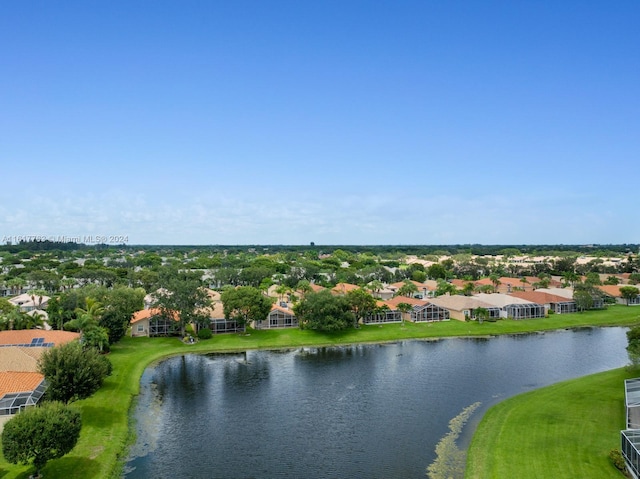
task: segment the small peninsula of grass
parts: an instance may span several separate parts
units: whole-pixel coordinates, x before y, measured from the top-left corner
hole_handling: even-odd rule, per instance
[[[624,404],[624,379],[637,376],[639,372],[629,372],[625,367],[556,384],[510,398],[494,406],[487,411],[476,430],[467,457],[466,479],[539,478],[568,479],[619,479],[624,476],[610,463],[609,452],[613,449],[619,449],[620,433],[625,421]]]
[[[455,320],[439,323],[415,323],[364,326],[357,330],[349,330],[330,334],[295,329],[263,331],[251,331],[246,335],[229,334],[216,336],[189,346],[174,338],[125,338],[113,347],[109,356],[113,364],[113,373],[105,382],[103,387],[91,398],[73,403],[82,413],[83,426],[79,442],[70,454],[60,459],[49,462],[42,472],[47,478],[90,479],[119,477],[122,456],[130,439],[129,424],[129,412],[133,398],[138,394],[141,374],[149,364],[162,358],[177,354],[234,351],[252,349],[276,349],[306,346],[324,346],[370,342],[381,342],[407,339],[514,334],[557,329],[596,326],[627,326],[640,323],[640,308],[613,306],[607,310],[565,315],[553,315],[549,318],[517,321],[503,320],[493,323],[460,322]],[[537,447],[541,449],[562,447],[568,450],[587,441],[600,441],[602,436],[607,437],[596,458],[567,454],[548,467],[571,471],[578,470],[578,462],[600,462],[600,456],[616,446],[620,420],[605,424],[588,415],[580,419],[595,426],[578,430],[573,436],[554,436],[556,430],[548,429],[549,435]],[[601,386],[608,390],[598,394],[602,401],[597,406],[600,411],[611,410],[623,414],[621,403],[624,393],[620,382],[611,381]],[[577,397],[592,397],[588,390],[567,401],[559,401],[555,398],[539,405],[539,413],[544,415],[548,407],[549,422],[556,417],[559,422],[564,415],[571,414]],[[0,459],[0,478],[27,478],[33,468],[12,465]],[[468,477],[560,477],[564,476],[537,474],[535,469],[520,469],[517,474],[484,475],[485,469]],[[505,453],[496,455],[493,462],[511,463],[514,459]],[[493,447],[476,444],[484,434],[474,436],[474,448],[480,447],[493,454]],[[514,443],[512,446],[524,456],[530,452]],[[577,474],[571,474],[563,477],[597,477]],[[499,435],[489,428],[485,434]]]

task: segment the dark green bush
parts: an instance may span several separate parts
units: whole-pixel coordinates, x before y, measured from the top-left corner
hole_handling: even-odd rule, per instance
[[[198,338],[202,340],[209,339],[213,336],[212,331],[208,328],[203,328],[198,331]]]
[[[613,465],[618,469],[626,473],[626,467],[624,458],[620,450],[616,449],[612,449],[609,454],[610,459]]]

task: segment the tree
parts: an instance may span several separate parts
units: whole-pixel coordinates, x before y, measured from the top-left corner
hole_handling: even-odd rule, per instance
[[[590,272],[586,274],[585,283],[588,283],[594,285],[601,285],[602,283],[599,274],[596,272]]]
[[[621,295],[626,301],[628,307],[630,303],[630,302],[640,294],[640,290],[636,287],[632,286],[620,286],[619,289]]]
[[[618,277],[614,276],[608,276],[604,283],[606,285],[617,285],[620,283],[620,279]]]
[[[489,277],[494,287],[493,289],[495,293],[496,292],[497,292],[498,287],[500,286],[501,282],[499,278],[499,275],[495,273],[494,273],[489,276]]]
[[[130,323],[132,317],[135,312],[143,309],[144,303],[145,291],[140,288],[130,288],[120,286],[108,291],[105,301],[105,305],[104,312],[99,321],[99,325],[106,329],[108,333],[109,344],[113,344],[120,340],[125,335]]]
[[[298,318],[301,329],[309,329],[321,331],[334,331],[347,329],[351,326],[354,320],[354,316],[349,301],[345,295],[333,296],[329,290],[323,290],[316,293],[310,293],[304,296],[302,300],[294,307],[294,312]]]
[[[299,280],[297,284],[295,289],[300,292],[304,295],[312,291],[311,285],[309,281],[305,279],[301,279],[303,280]]]
[[[588,283],[577,283],[574,287],[573,299],[576,303],[576,306],[579,311],[584,311],[593,308],[596,300],[601,298],[601,293],[592,285]]]
[[[154,307],[159,308],[164,316],[171,317],[178,314],[181,335],[185,336],[185,325],[193,323],[199,326],[206,326],[210,319],[205,307],[210,306],[211,302],[202,282],[200,274],[188,271],[180,271],[175,268],[166,268],[161,276],[160,282],[162,287],[156,295]]]
[[[272,303],[271,299],[262,294],[259,289],[249,286],[226,290],[222,293],[221,298],[225,318],[232,319],[245,327],[252,321],[262,321],[267,318],[271,309]]]
[[[471,296],[473,292],[475,287],[474,283],[470,282],[465,282],[463,287],[462,290],[463,295],[467,296]]]
[[[412,311],[413,307],[411,304],[402,302],[395,307],[401,312],[402,325],[403,323],[403,326],[407,315],[408,314]]]
[[[640,326],[635,326],[630,329],[627,333],[628,345],[626,349],[633,367],[640,367]]]
[[[416,293],[418,292],[418,289],[416,285],[410,281],[409,280],[405,280],[403,285],[399,288],[396,294],[396,296],[402,296],[411,297]]]
[[[42,355],[39,362],[39,370],[45,377],[48,384],[47,395],[49,399],[66,403],[91,396],[96,391],[100,388],[106,376],[111,374],[112,366],[107,357],[100,354],[93,348],[84,349],[78,341],[73,341],[63,345],[48,349]]]
[[[384,288],[384,284],[379,280],[373,280],[366,286],[374,295],[376,294]]]
[[[40,477],[40,472],[49,460],[59,458],[70,452],[76,444],[79,438],[81,427],[81,417],[80,413],[59,402],[49,402],[37,407],[28,408],[15,416],[5,424],[2,433],[2,449],[5,459],[9,462],[15,464],[28,464],[32,463],[36,470],[36,477]]]
[[[447,276],[447,272],[445,268],[442,264],[438,263],[434,263],[427,268],[427,273],[428,277],[435,280],[440,279],[445,279]]]
[[[376,307],[376,301],[374,297],[362,288],[360,288],[348,292],[346,296],[351,306],[354,318],[354,328],[357,328],[360,320],[366,316],[373,313]]]
[[[437,284],[437,288],[435,292],[435,296],[439,296],[447,294],[454,295],[457,293],[457,289],[455,285],[444,280],[438,280]]]
[[[482,323],[489,318],[489,312],[486,308],[482,307],[478,307],[473,310],[473,314],[480,324]]]

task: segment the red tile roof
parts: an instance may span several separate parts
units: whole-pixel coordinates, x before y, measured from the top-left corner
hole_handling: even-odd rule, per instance
[[[30,344],[34,338],[44,338],[44,343],[52,343],[56,346],[72,341],[79,338],[81,334],[74,332],[51,330],[32,329],[30,330],[18,330],[0,331],[0,345]]]
[[[535,291],[516,291],[511,293],[510,292],[510,296],[516,297],[539,304],[564,303],[573,301],[571,299],[545,292]]]
[[[44,379],[43,374],[32,372],[0,372],[0,398],[6,394],[10,393],[27,392],[32,391],[37,388]]]
[[[419,305],[420,306],[424,305],[428,303],[428,301],[421,299],[403,296],[397,296],[385,301],[385,303],[392,309],[396,309],[400,303],[405,303],[409,304],[413,306]]]

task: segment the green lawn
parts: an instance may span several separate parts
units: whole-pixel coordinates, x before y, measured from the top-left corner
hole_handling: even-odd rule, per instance
[[[508,399],[490,408],[481,421],[475,433],[468,453],[466,479],[501,479],[505,478],[534,479],[620,479],[624,477],[610,462],[608,455],[611,449],[620,449],[620,431],[625,425],[624,404],[624,379],[637,376],[638,372],[629,372],[623,368],[560,383]]]
[[[566,315],[557,315],[544,319],[518,321],[504,320],[494,323],[466,323],[453,320],[441,323],[370,326],[344,332],[328,334],[297,330],[265,331],[251,331],[250,335],[221,335],[194,345],[185,345],[175,338],[126,338],[113,347],[110,357],[114,367],[113,375],[107,379],[103,387],[91,398],[73,404],[82,412],[83,427],[79,443],[69,455],[49,463],[43,472],[48,478],[85,479],[119,477],[119,459],[126,451],[126,445],[131,439],[128,424],[128,414],[132,400],[139,390],[139,379],[144,369],[152,362],[166,356],[191,352],[203,352],[308,346],[390,341],[405,339],[464,336],[472,335],[479,336],[521,333],[534,331],[589,326],[629,325],[640,323],[640,308],[614,306],[605,311]],[[0,478],[27,478],[32,469],[28,467],[11,465],[0,459]],[[623,392],[619,385],[610,391],[614,408],[619,408]],[[617,422],[616,427],[593,431],[594,436],[616,432]],[[574,459],[566,457],[562,468],[569,467]],[[574,445],[585,438],[573,437]],[[512,477],[526,477],[521,474]]]

